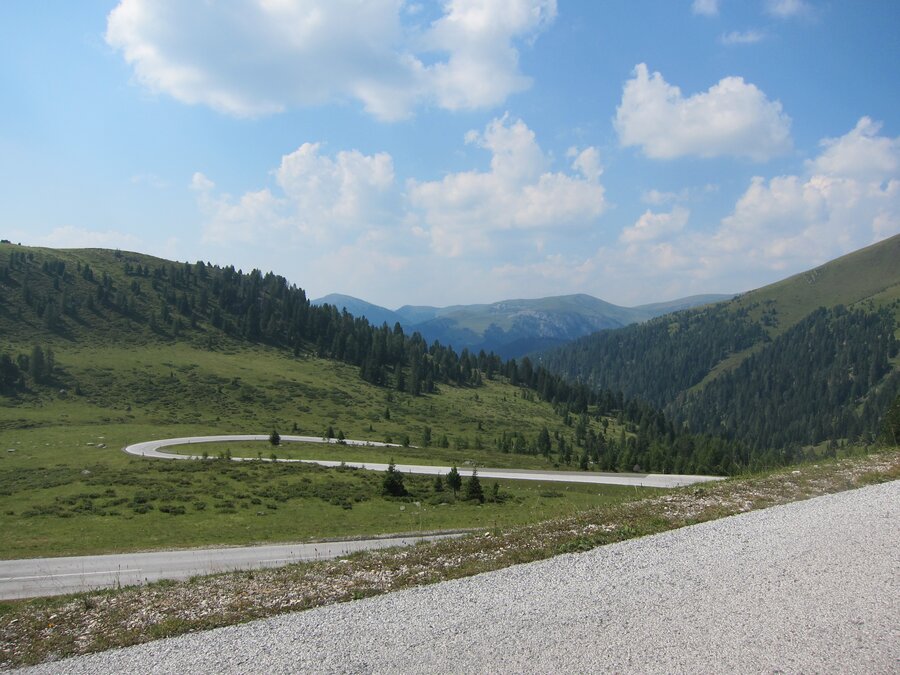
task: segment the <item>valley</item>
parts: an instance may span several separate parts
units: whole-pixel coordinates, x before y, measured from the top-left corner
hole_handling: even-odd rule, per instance
[[[0,519],[3,559],[18,559],[298,542],[464,530],[484,533],[453,544],[474,553],[436,572],[428,550],[447,552],[445,543],[380,561],[423,557],[427,578],[446,578],[594,546],[798,498],[801,494],[884,480],[896,475],[896,451],[867,456],[900,435],[896,271],[891,264],[899,239],[893,237],[872,250],[727,302],[686,309],[516,359],[424,342],[423,336],[308,302],[303,291],[276,275],[168,261],[120,251],[39,249],[0,244]],[[261,440],[175,446],[169,451],[200,458],[177,462],[125,454],[121,449],[155,439],[251,433]],[[655,473],[733,476],[711,485],[672,489],[596,484],[607,476],[624,481]],[[263,602],[224,615],[154,626],[153,637],[281,612]],[[400,490],[387,469],[364,470],[352,464],[458,466],[461,484],[451,487],[447,476],[402,474]],[[781,409],[803,425],[765,421],[764,382],[781,382]],[[354,577],[345,595],[304,596],[311,605],[385,590]],[[37,616],[33,605],[0,603],[9,617]],[[557,480],[522,480],[501,471],[543,471]],[[795,474],[812,475],[804,489],[780,492]],[[706,422],[704,395],[720,406],[717,425]],[[269,588],[302,583],[290,577],[264,577]],[[365,556],[347,564],[354,576],[371,563]],[[107,591],[129,603],[144,603],[129,591]],[[774,442],[773,428],[792,430],[791,440]],[[496,535],[499,549],[474,543]],[[805,418],[787,403],[804,400]],[[391,588],[414,582],[394,574]],[[472,469],[480,473],[477,490],[469,486]],[[228,588],[247,581],[229,574]],[[857,280],[848,286],[836,280],[845,274]],[[303,436],[328,443],[292,443]]]

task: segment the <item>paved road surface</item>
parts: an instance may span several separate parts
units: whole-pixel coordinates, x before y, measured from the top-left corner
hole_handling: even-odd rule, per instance
[[[0,561],[0,600],[65,594],[100,588],[109,588],[146,583],[163,579],[186,579],[193,576],[239,569],[253,569],[278,566],[301,561],[336,558],[356,551],[410,545],[419,541],[448,535],[436,535],[424,537],[409,536],[297,544],[288,544],[242,547],[230,547],[123,554]]]
[[[105,673],[280,673],[296,672],[413,673],[425,672],[500,673],[508,672],[729,673],[811,672],[876,674],[900,672],[900,485],[899,481],[746,514],[487,574],[56,663],[36,671],[94,675]]]
[[[723,479],[713,476],[666,474],[626,474],[591,472],[525,470],[478,468],[478,475],[483,478],[618,485],[665,488],[671,488]],[[124,451],[134,455],[162,459],[200,459],[203,454],[187,455],[164,452],[159,449],[170,446],[233,441],[268,441],[269,435],[220,435],[216,436],[190,437],[148,441],[127,446]],[[396,464],[395,468],[401,472],[427,475],[446,474],[451,467]],[[281,435],[282,442],[296,442],[337,444],[336,440],[317,437]],[[343,462],[345,466],[378,471],[386,471],[388,465],[381,463]],[[354,440],[345,440],[343,444],[360,447],[401,447],[394,444]],[[337,467],[342,462],[324,460],[300,460],[278,459],[279,462],[302,462]],[[458,471],[463,476],[470,476],[473,470],[459,466]],[[258,458],[246,458],[232,457],[237,461],[259,461]]]

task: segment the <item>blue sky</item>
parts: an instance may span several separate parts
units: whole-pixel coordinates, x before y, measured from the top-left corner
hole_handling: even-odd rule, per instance
[[[747,291],[900,232],[900,2],[821,0],[503,0],[427,2],[395,0],[156,0],[11,2],[0,3],[0,236],[26,244],[59,247],[119,247],[181,260],[202,260],[280,273],[315,297],[338,291],[393,308],[406,303],[444,305],[584,292],[624,306],[700,293]]]

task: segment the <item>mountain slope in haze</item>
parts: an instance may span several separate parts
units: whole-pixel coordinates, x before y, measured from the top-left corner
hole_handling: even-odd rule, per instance
[[[687,422],[692,430],[743,438],[758,448],[784,447],[793,444],[813,444],[832,438],[856,438],[877,433],[878,419],[900,388],[897,333],[900,312],[900,234],[809,271],[725,302],[664,316],[645,323],[587,337],[541,355],[539,362],[551,371],[602,388],[612,388],[664,408],[676,421]]]
[[[391,326],[398,321],[407,333],[418,332],[429,342],[436,341],[460,349],[493,352],[504,358],[517,358],[529,353],[559,345],[596,331],[621,327],[680,309],[702,305],[732,297],[723,295],[704,295],[631,308],[618,306],[584,294],[576,294],[536,299],[516,299],[487,304],[459,305],[440,308],[425,306],[404,306],[393,312],[350,296],[332,295],[312,301],[316,304],[329,303],[356,316],[364,316],[377,326],[384,320]]]
[[[326,304],[332,305],[339,310],[345,310],[355,317],[365,317],[373,326],[380,326],[386,323],[391,328],[398,322],[406,329],[407,323],[402,315],[393,311],[351,296],[334,293],[312,301],[312,304],[320,306]]]

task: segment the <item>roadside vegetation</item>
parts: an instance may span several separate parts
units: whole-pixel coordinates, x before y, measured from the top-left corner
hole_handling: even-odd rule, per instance
[[[614,502],[536,523],[509,527],[490,526],[463,538],[417,545],[411,548],[367,552],[337,561],[306,563],[275,569],[197,577],[185,582],[169,582],[62,597],[0,603],[0,668],[17,667],[231,624],[485,572],[565,553],[574,553],[633,538],[748,511],[900,478],[900,447],[867,455],[815,463],[676,490],[639,500]]]

